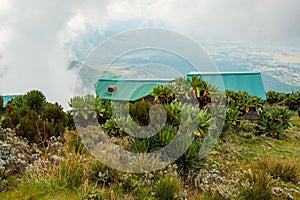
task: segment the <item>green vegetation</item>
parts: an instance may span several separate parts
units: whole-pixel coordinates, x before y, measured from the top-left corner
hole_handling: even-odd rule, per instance
[[[8,103],[1,122],[0,135],[0,148],[2,155],[0,161],[0,199],[198,199],[287,199],[288,194],[296,199],[300,199],[300,156],[300,120],[295,111],[299,105],[298,92],[291,94],[268,92],[266,101],[245,92],[226,91],[226,99],[217,88],[196,77],[191,80],[179,78],[168,85],[155,87],[150,96],[135,102],[126,103],[109,101],[90,95],[72,98],[69,103],[72,110],[66,113],[60,105],[47,102],[45,97],[40,91],[31,91],[23,96],[18,96]],[[84,145],[79,135],[79,130],[84,130],[93,142],[95,133],[105,146],[105,137],[125,150],[138,153],[150,153],[167,146],[173,142],[173,147],[166,150],[161,156],[171,157],[185,151],[171,164],[162,169],[143,174],[129,174],[107,167],[95,158]],[[213,147],[206,157],[200,159],[199,152],[211,143]],[[219,141],[214,140],[218,124],[224,122]],[[130,133],[139,134],[150,137],[135,137]],[[226,112],[226,119],[220,116]]]

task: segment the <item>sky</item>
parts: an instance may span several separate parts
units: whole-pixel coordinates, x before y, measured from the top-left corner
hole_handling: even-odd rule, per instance
[[[32,89],[43,90],[48,100],[53,102],[57,101],[66,107],[69,98],[73,96],[74,85],[76,81],[76,73],[67,69],[70,62],[77,58],[67,45],[79,39],[90,30],[95,30],[102,34],[111,31],[115,33],[129,29],[152,26],[170,29],[184,34],[197,41],[206,40],[221,40],[244,41],[256,44],[266,43],[275,45],[299,39],[300,33],[300,1],[296,0],[194,0],[187,1],[183,0],[70,0],[46,0],[42,1],[34,0],[0,0],[0,94],[23,94]]]

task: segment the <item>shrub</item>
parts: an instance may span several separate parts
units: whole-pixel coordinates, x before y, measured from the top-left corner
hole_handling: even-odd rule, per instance
[[[153,151],[157,149],[158,147],[158,140],[157,142],[156,137],[151,137],[147,138],[133,138],[131,143],[130,146],[131,151],[135,152],[136,153],[148,153]]]
[[[260,133],[269,136],[271,136],[278,139],[280,134],[286,129],[290,127],[291,125],[290,119],[292,115],[292,112],[285,108],[281,107],[265,107],[262,111],[258,113],[259,122],[260,128]]]
[[[187,148],[187,150],[174,162],[177,164],[178,168],[181,173],[185,174],[194,169],[198,168],[200,165],[200,159],[199,154],[200,146],[198,143],[194,142]],[[172,150],[175,151],[185,149],[187,144],[185,141],[181,141],[177,143],[177,149],[175,150],[176,149]],[[178,155],[178,153],[173,154],[172,152],[171,155]]]
[[[266,93],[267,101],[268,103],[273,106],[276,104],[277,105],[284,105],[284,100],[285,100],[287,95],[285,93],[281,93],[273,91],[269,91]]]
[[[297,163],[293,161],[289,160],[281,160],[273,158],[266,158],[259,162],[259,168],[264,171],[268,173],[274,178],[279,178],[284,181],[287,182],[298,183],[299,177],[299,172],[297,167]]]
[[[298,91],[298,92],[287,95],[287,98],[285,98],[284,103],[290,110],[297,110],[300,106],[300,91]]]
[[[134,121],[140,125],[141,126],[147,126],[149,123],[150,122],[149,111],[152,105],[152,104],[147,102],[143,100],[132,103],[129,106],[129,111],[130,115]]]
[[[155,125],[156,121],[158,123],[164,122],[162,118],[161,117],[165,115],[159,113],[161,112],[161,111],[159,107],[152,107],[156,104],[152,105],[151,103],[145,101],[145,100],[141,100],[134,103],[130,103],[129,106],[129,113],[133,121],[137,123],[140,126],[146,126],[150,124],[151,120],[152,120]],[[170,111],[166,108],[164,108],[163,112],[166,112],[167,116],[166,123],[172,125],[172,126],[176,126],[177,122],[176,121],[176,116]],[[153,114],[150,118],[149,112],[151,108],[152,108]]]
[[[123,135],[123,132],[122,128],[120,128],[116,122],[112,117],[111,119],[107,120],[101,127],[103,131],[107,134],[111,136],[114,136],[119,137]]]
[[[234,130],[236,130],[237,127],[240,123],[242,112],[238,111],[240,110],[230,108],[229,106],[226,110],[226,117],[224,125],[223,131],[226,131],[231,128]]]
[[[171,126],[167,125],[163,127],[162,130],[159,131],[158,136],[158,140],[161,147],[163,147],[167,145],[173,140],[177,133],[177,130]]]
[[[42,140],[41,135],[39,130],[40,124],[41,123],[38,116],[36,112],[32,110],[29,110],[25,116],[21,119],[20,124],[16,130],[16,134],[24,138],[27,138],[30,143],[38,143]]]
[[[111,102],[110,100],[102,99],[101,99],[98,97],[96,97],[94,103],[95,109],[97,116],[98,121],[100,124],[104,124],[106,121],[112,117],[112,113]]]
[[[34,90],[27,92],[23,97],[23,103],[26,109],[29,109],[34,111],[38,113],[39,115],[42,112],[46,104],[46,98],[42,92],[35,90]]]
[[[230,90],[226,90],[227,102],[227,106],[230,108],[237,110],[239,110],[243,115],[249,112],[250,111],[256,111],[260,108],[262,107],[263,101],[261,98],[251,95],[247,92],[243,91],[239,92],[235,92]]]
[[[176,178],[168,176],[169,177],[161,178],[155,186],[154,190],[155,196],[156,198],[161,199],[168,200],[179,199],[178,194],[179,196],[180,186],[180,181]]]
[[[83,127],[87,127],[89,125],[94,124],[98,124],[97,119],[96,121],[97,114],[96,116],[95,99],[93,95],[87,95],[83,97],[81,97],[77,96],[73,98],[70,99],[69,104],[69,105],[72,109],[72,114],[76,123]]]
[[[178,102],[173,101],[172,103],[166,105],[166,107],[170,113],[173,113],[171,114],[175,117],[174,121],[174,125],[176,126],[180,126],[179,125],[181,121],[181,107],[182,105]]]
[[[273,198],[272,188],[273,184],[273,181],[270,175],[265,172],[261,171],[254,173],[249,172],[245,175],[246,181],[246,185],[240,187],[240,193],[241,199],[250,200],[269,200]]]
[[[8,104],[6,108],[5,115],[4,113],[4,118],[1,124],[2,127],[5,128],[14,128],[19,124],[20,120],[20,112],[18,108],[10,104]]]
[[[44,120],[48,122],[50,122],[55,125],[56,124],[60,124],[65,127],[67,122],[66,121],[65,113],[64,112],[62,108],[57,104],[53,105],[51,105],[45,108],[46,109],[42,112],[41,117]]]

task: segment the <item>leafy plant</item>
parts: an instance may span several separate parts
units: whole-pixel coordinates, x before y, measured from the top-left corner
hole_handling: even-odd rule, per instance
[[[164,126],[162,130],[159,131],[158,136],[158,140],[161,147],[163,147],[167,145],[173,140],[177,133],[177,130],[171,126],[169,125],[165,125],[167,126]]]
[[[271,136],[278,139],[280,134],[286,129],[292,126],[290,119],[292,115],[292,112],[285,108],[281,107],[265,107],[262,111],[258,113],[259,122],[260,128],[260,133],[269,136]]]
[[[123,135],[123,131],[122,128],[120,128],[116,122],[112,117],[111,119],[107,120],[106,123],[101,126],[102,130],[107,134],[112,136],[116,136],[119,137]]]
[[[264,172],[259,171],[259,172],[254,173],[250,172],[245,175],[246,181],[247,181],[246,185],[241,186],[240,189],[240,195],[241,199],[250,200],[269,200],[273,198],[272,187],[274,183],[270,175]]]
[[[23,97],[23,103],[26,109],[29,109],[34,111],[38,113],[39,115],[42,112],[46,104],[46,98],[42,92],[35,90],[34,90],[27,92]]]
[[[233,128],[231,129],[236,130],[238,125],[240,124],[240,123],[242,112],[238,111],[240,110],[233,109],[229,107],[226,110],[226,117],[223,130],[224,131],[228,130],[229,128]]]
[[[261,98],[251,95],[247,92],[243,91],[239,92],[235,92],[230,90],[226,90],[227,101],[227,105],[228,107],[239,111],[242,112],[243,115],[251,111],[258,111],[263,105],[263,101]]]
[[[285,100],[287,95],[285,93],[281,93],[277,92],[270,90],[272,91],[268,91],[266,94],[267,100],[267,102],[272,106],[276,105],[274,104],[279,105],[284,105],[284,100]]]
[[[166,86],[158,85],[160,86],[156,86],[150,94],[150,96],[153,96],[156,103],[167,104],[171,103],[175,98],[175,96],[170,87]]]
[[[16,134],[24,138],[27,138],[30,143],[37,143],[41,142],[41,134],[39,130],[41,121],[40,120],[37,113],[35,111],[31,110],[29,110],[25,116],[21,119],[20,124],[16,130]]]
[[[20,120],[20,112],[18,108],[10,104],[9,103],[6,107],[6,111],[5,112],[3,121],[1,122],[1,126],[4,128],[14,128],[19,124]]]
[[[175,199],[179,199],[180,183],[178,179],[170,176],[163,178],[161,178],[155,186],[154,192],[157,199],[171,200]]]

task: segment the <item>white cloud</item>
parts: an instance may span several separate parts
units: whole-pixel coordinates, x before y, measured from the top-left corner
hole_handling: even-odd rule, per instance
[[[58,0],[39,1],[29,0],[0,0],[0,56],[0,73],[2,77],[0,81],[0,93],[22,93],[34,88],[43,90],[51,100],[57,100],[66,105],[67,98],[71,95],[72,91],[73,76],[66,69],[72,57],[65,47],[65,43],[76,39],[87,30],[87,25],[103,31],[111,21],[118,21],[139,20],[142,27],[148,21],[156,21],[163,22],[164,26],[186,34],[197,39],[202,38],[210,39],[221,38],[234,40],[263,41],[278,42],[299,37],[300,33],[300,12],[298,12],[300,1],[296,0],[277,1],[271,0],[193,0],[189,1],[181,0],[89,0],[85,1],[73,0],[62,1]]]

